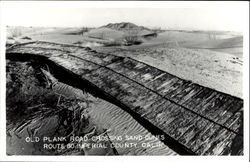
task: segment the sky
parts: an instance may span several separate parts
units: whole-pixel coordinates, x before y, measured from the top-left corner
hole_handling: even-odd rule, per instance
[[[91,8],[83,6],[65,6],[61,7],[56,5],[41,5],[43,6],[36,5],[32,6],[28,5],[10,5],[2,6],[3,12],[3,16],[6,25],[13,26],[40,26],[63,27],[80,27],[84,26],[91,27],[98,27],[109,23],[130,22],[148,27],[160,27],[164,29],[168,29],[209,30],[243,31],[242,30],[245,19],[243,17],[247,14],[246,11],[236,7],[235,8],[224,6],[225,7],[195,8],[148,8],[150,7],[142,8],[120,8],[122,7],[114,8]]]

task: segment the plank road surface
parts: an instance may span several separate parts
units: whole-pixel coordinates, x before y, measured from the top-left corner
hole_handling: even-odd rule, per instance
[[[173,140],[179,143],[198,155],[243,155],[243,100],[239,98],[199,85],[190,81],[184,80],[166,72],[128,57],[121,57],[110,54],[99,53],[89,48],[81,47],[77,46],[38,41],[16,45],[6,50],[6,55],[12,57],[19,56],[23,54],[27,55],[43,57],[61,67],[80,77],[84,80],[90,82],[106,94],[125,105],[127,108],[136,113],[142,118],[152,123],[155,127],[160,129]]]

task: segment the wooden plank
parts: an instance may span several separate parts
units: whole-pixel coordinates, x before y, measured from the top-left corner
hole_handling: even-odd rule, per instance
[[[158,100],[155,105],[151,106],[152,110],[145,115],[146,118],[152,123],[156,126],[161,129],[167,134],[174,138],[174,139],[178,139],[189,127],[192,122],[197,118],[197,116],[190,112],[189,112],[182,108],[166,100],[167,101]]]
[[[236,113],[224,123],[224,125],[232,130],[233,130],[238,133],[242,135],[243,135],[243,111],[240,111]]]
[[[18,54],[28,54],[44,56],[49,57],[53,55],[54,56],[63,54],[67,54],[67,52],[57,49],[50,49],[38,47],[26,47],[20,46],[22,47],[15,47],[7,50],[6,52],[10,54],[10,53],[15,54],[15,53]]]
[[[220,127],[221,126],[211,123],[208,121],[204,119],[201,120],[205,120],[201,122],[205,122],[208,125],[203,128],[196,129],[199,128],[196,126],[200,125],[200,123],[196,125],[195,126],[193,131],[191,134],[191,136],[193,136],[188,142],[186,145],[190,148],[195,152],[200,155],[203,152],[211,147],[211,143],[210,142],[215,140],[214,137],[215,139],[217,135],[216,132],[219,131]],[[200,129],[201,131],[198,130]],[[202,126],[204,126],[203,124]]]
[[[159,106],[164,104],[165,105],[167,101],[169,104],[171,103],[163,98],[160,99],[156,101],[151,105],[150,106],[145,113],[141,115],[143,117],[150,121],[152,123],[156,122],[155,121],[156,115],[159,113],[157,112],[162,112],[164,108],[164,106]]]
[[[107,77],[108,74],[106,73],[102,73],[103,69],[104,68],[100,68],[88,74],[80,76],[85,80],[88,80],[90,82],[98,88],[107,93],[104,88],[105,88],[107,84],[113,84],[108,82],[106,83],[105,84],[105,79],[103,78]]]
[[[184,99],[192,96],[190,95],[189,94],[193,92],[195,88],[193,83],[188,83],[190,84],[186,84],[183,86],[178,88],[175,93],[171,95],[171,99],[177,103],[181,105],[182,102],[180,101],[184,100],[186,100]]]
[[[101,68],[96,71],[93,73],[98,73],[100,77],[98,78],[100,82],[95,82],[97,83],[99,87],[103,88],[105,91],[118,99],[128,106],[133,110],[138,109],[146,109],[153,103],[157,100],[161,98],[161,97],[154,93],[149,91],[149,90],[142,86],[128,79],[105,68]],[[92,79],[94,78],[89,78]],[[95,78],[94,81],[96,80]]]
[[[234,113],[240,110],[243,110],[243,100],[240,100],[242,99],[232,97],[231,101],[232,99],[232,101],[230,105],[228,106],[226,110],[232,113]]]
[[[170,99],[173,100],[173,97],[177,94],[185,90],[191,83],[191,82],[183,80],[179,82],[177,82],[174,84],[173,84],[171,88],[170,87],[167,93],[166,91],[165,97]]]
[[[204,105],[200,112],[201,112],[201,114],[205,116],[214,121],[215,121],[215,120],[219,114],[220,117],[221,116],[222,116],[224,111],[226,108],[226,104],[229,100],[230,102],[230,97],[224,96],[226,95],[222,95],[219,93],[217,94],[216,94],[214,98],[210,100],[207,104]]]
[[[229,110],[231,106],[235,105],[234,102],[233,98],[230,96],[224,95],[220,95],[220,96],[211,106],[204,110],[203,114],[204,114],[214,121],[220,124],[223,124],[235,113],[227,110]]]
[[[88,51],[85,47],[77,46],[66,44],[60,44],[52,42],[36,41],[38,42],[33,42],[24,44],[21,46],[30,47],[41,47],[49,49],[58,49],[69,52],[74,53],[82,52],[81,53],[81,54],[89,52]]]
[[[156,99],[158,95],[154,93],[142,86],[136,83],[137,84],[133,83],[135,84],[131,84],[133,85],[126,90],[129,92],[131,92],[132,95],[135,96],[136,100],[136,102],[142,102],[140,101],[147,102],[146,100],[152,100],[152,98],[150,97],[154,96],[153,99]],[[126,97],[129,99],[131,96]],[[143,101],[144,100],[146,101]]]
[[[73,55],[83,58],[87,60],[92,61],[101,65],[106,65],[116,60],[122,58],[117,56],[102,53],[98,53],[92,50],[85,47],[69,45],[70,44],[60,44],[49,42],[43,42],[38,41],[38,42],[24,44],[22,47],[29,48],[43,48],[47,50],[52,50],[52,49],[56,50],[64,51],[72,54]],[[53,53],[53,57],[55,54],[57,53]],[[18,48],[20,48],[19,46]]]
[[[198,113],[204,116],[205,115],[207,114],[203,113],[202,113],[205,109],[211,105],[216,105],[214,104],[217,99],[219,95],[217,92],[212,92],[211,95],[210,95],[206,98],[202,100],[201,101],[195,108],[194,110]]]
[[[191,86],[191,90],[189,92],[189,87],[186,88],[188,89],[183,90],[183,92],[173,97],[173,99],[174,101],[176,97],[177,98],[176,101],[177,102],[183,106],[185,106],[184,102],[185,103],[189,101],[187,100],[191,100],[197,96],[202,92],[204,88],[196,84],[192,84]]]
[[[179,101],[182,105],[212,120],[217,123],[222,124],[232,116],[235,111],[241,107],[242,107],[242,104],[240,104],[242,100],[237,101],[239,100],[236,98],[232,98],[231,96],[227,95],[218,92],[214,92],[212,93],[208,91],[211,90],[205,88],[204,91],[199,92],[199,94],[194,97],[191,97],[191,102],[188,102],[189,99],[182,103]],[[178,103],[178,99],[176,102]]]
[[[142,109],[146,108],[161,97],[150,91],[144,87],[118,74],[114,73],[110,74],[105,78],[103,78],[107,81],[112,83],[112,87],[106,86],[107,92],[115,96],[124,103],[128,105],[133,109],[138,108],[136,109],[144,108]],[[103,68],[103,73],[109,74],[108,73],[109,70]],[[120,91],[123,92],[127,92],[125,93],[120,93]],[[117,87],[115,88],[113,90],[113,87]],[[112,72],[111,69],[110,72]],[[119,89],[118,91],[116,90]]]
[[[124,64],[122,66],[125,68],[129,69],[131,71],[135,71],[133,70],[138,71],[145,67],[146,65],[137,61],[126,58],[125,60],[124,58]]]
[[[126,76],[131,79],[135,80],[135,81],[140,83],[149,88],[153,88],[148,83],[153,81],[159,77],[161,77],[165,73],[157,69],[139,62],[137,62],[134,60],[132,60],[127,58],[122,61],[123,62],[119,62],[109,65],[108,67],[119,73],[120,73]]]
[[[220,107],[217,111],[219,112],[217,112],[212,116],[214,116],[213,120],[214,118],[214,121],[222,125],[231,117],[234,113],[233,113],[229,111],[228,110],[231,105],[232,103],[233,105],[233,100],[229,99],[228,101],[224,103],[222,107]]]
[[[119,73],[124,75],[129,78],[135,80],[137,75],[139,75],[141,73],[141,69],[145,67],[145,65],[143,64],[127,58],[125,58],[125,59],[119,62],[109,65],[108,67]],[[139,83],[141,83],[140,80]]]
[[[174,87],[174,85],[178,85],[182,83],[182,81],[177,78],[172,78],[174,79],[169,80],[158,86],[156,90],[157,90],[158,93],[164,96],[170,91],[171,91],[177,88],[178,87]]]
[[[172,122],[168,124],[164,124],[164,128],[166,129],[163,129],[164,131],[169,133],[174,139],[178,139],[179,138],[194,124],[195,120],[198,116],[189,111],[185,110],[186,109],[181,108],[176,117]]]
[[[95,69],[99,68],[99,66],[95,64],[85,61],[77,59],[78,58],[73,58],[67,55],[62,55],[59,57],[51,57],[48,59],[63,67],[73,72],[78,75],[83,75],[88,73]]]
[[[107,67],[113,70],[118,73],[123,73],[123,75],[127,75],[125,73],[129,70],[125,68],[121,68],[121,64],[123,64],[123,63],[126,58],[125,59],[117,61],[109,65],[107,65]]]
[[[191,149],[191,150],[195,152],[198,148],[199,145],[201,141],[200,139],[202,135],[202,134],[211,128],[212,124],[212,123],[205,119],[200,117],[198,117],[194,120],[194,124],[192,124],[189,128],[178,140],[180,143],[186,146]]]
[[[117,56],[113,55],[105,55],[107,56],[103,58],[104,63],[105,61],[105,66],[114,62],[125,59],[122,57]],[[103,53],[102,54],[103,56]],[[98,54],[97,55],[98,57]]]
[[[168,101],[165,102],[157,108],[156,109],[156,114],[155,118],[152,121],[154,125],[155,125],[169,135],[170,132],[163,130],[167,127],[165,126],[171,123],[171,122],[175,120],[175,119],[178,115],[181,110],[179,107],[172,103]]]
[[[203,108],[198,112],[200,113],[204,116],[205,116],[214,121],[220,124],[222,124],[234,114],[236,110],[238,110],[242,105],[236,100],[232,100],[232,97],[219,93],[217,93],[214,98],[210,100],[207,104],[203,105],[202,104]],[[231,111],[228,111],[229,110]]]
[[[105,68],[102,68],[98,71],[100,71],[100,75],[104,74],[105,72],[105,77],[102,78],[102,79],[104,83],[104,88],[106,92],[110,93],[110,94],[118,99],[123,99],[125,95],[126,96],[131,96],[130,102],[125,104],[128,104],[129,106],[133,106],[129,103],[136,100],[136,98],[134,98],[134,90],[133,85],[134,83],[130,80],[120,75],[115,73],[112,71]],[[146,92],[144,88],[143,90],[144,94]]]
[[[143,74],[142,77],[142,82],[143,82],[146,87],[148,83],[153,81],[158,78],[164,75],[165,73],[155,68],[153,68],[151,67],[149,72]]]
[[[146,86],[147,83],[155,79],[155,78],[164,74],[165,73],[157,69],[147,65],[140,69],[140,71],[139,75],[136,75],[134,80]]]
[[[153,100],[151,99],[155,96],[153,95],[152,95],[150,100],[147,102],[143,104],[139,104],[144,106],[136,106],[134,109],[134,111],[138,113],[141,117],[148,119],[149,118],[144,117],[147,115],[152,116],[155,114],[157,113],[155,112],[153,112],[154,107],[153,109],[153,107],[157,104],[158,104],[163,101],[164,103],[165,99],[161,98],[163,97],[158,96],[154,99]],[[144,100],[146,100],[145,98]],[[143,101],[142,99],[141,101]]]
[[[199,149],[197,151],[198,154],[203,155],[228,155],[230,154],[229,150],[231,150],[231,147],[233,139],[236,137],[236,133],[235,135],[234,133],[222,128],[223,129],[218,130],[215,134],[217,135],[213,136],[212,136],[211,140],[208,141],[206,145],[210,147],[205,147],[205,145],[201,145]]]
[[[232,143],[230,149],[228,149],[228,152],[230,152],[230,155],[241,155],[245,154],[243,152],[243,137],[239,135],[236,135],[234,139],[233,138]]]
[[[233,140],[236,136],[237,135],[219,126],[209,122],[208,120],[201,119],[199,120],[198,120],[196,124],[191,127],[190,128],[179,140],[180,142],[190,148],[195,152],[200,155],[229,155],[230,153],[232,142]]]
[[[128,63],[124,63],[126,59],[122,60],[121,60],[113,63],[107,66],[109,68],[115,71],[116,72],[121,74],[125,76],[131,78],[129,79],[134,79],[136,75],[137,75],[141,72],[135,70],[131,70],[131,67],[128,67],[131,65]],[[135,67],[137,66],[133,64],[131,66]]]
[[[196,95],[196,96],[189,99],[182,104],[184,106],[196,112],[200,111],[199,110],[199,106],[198,108],[199,105],[207,103],[207,101],[209,101],[213,96],[214,98],[214,92],[208,89],[204,88],[205,89],[201,89],[203,90],[199,92],[200,93]]]
[[[142,93],[145,91],[140,89],[142,88],[138,86],[139,87],[133,87],[133,92],[131,93],[136,94],[131,97],[135,99],[131,102],[131,107],[133,110],[140,114],[140,113],[144,114],[148,108],[148,107],[161,98],[161,97],[156,94],[151,92],[147,90],[145,92],[147,93]],[[127,103],[127,101],[130,101],[131,96],[126,96],[121,100],[125,103]]]
[[[236,137],[236,134],[210,122],[207,120],[200,118],[198,118],[195,123],[190,128],[178,141],[194,151],[195,152],[200,155],[228,155],[232,153],[230,152],[232,149],[231,147],[233,139]],[[238,148],[239,150],[243,148]]]
[[[82,55],[80,54],[82,53],[78,54],[78,53],[76,54],[72,53],[75,55],[81,58],[85,59],[89,61],[91,61],[97,64],[102,65],[106,65],[111,63],[119,59],[121,59],[121,57],[115,56],[104,54],[97,53],[93,52],[89,52],[89,53]]]
[[[115,73],[105,68],[100,68],[88,75],[82,76],[83,77],[96,85],[107,93],[115,97],[118,97],[118,95],[131,95],[126,89],[132,85],[133,83],[134,82],[130,81],[123,77],[119,77],[119,80],[118,78],[113,82],[111,82],[111,78],[115,76]],[[125,80],[127,81],[124,81]]]

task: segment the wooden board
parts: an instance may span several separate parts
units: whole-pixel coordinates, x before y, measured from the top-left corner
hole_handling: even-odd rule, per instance
[[[94,70],[101,67],[97,65],[90,62],[88,62],[83,60],[77,59],[67,55],[60,56],[55,57],[51,57],[48,59],[63,67],[75,73],[76,74],[81,76],[82,75],[89,73],[93,70]]]
[[[68,52],[60,50],[61,49],[55,49],[53,48],[49,49],[42,47],[38,47],[34,48],[34,47],[17,46],[17,47],[9,49],[8,51],[7,49],[7,53],[16,54],[28,54],[44,56],[48,57],[53,56],[64,54],[67,54]]]
[[[72,55],[74,55],[78,57],[86,60],[91,61],[94,63],[104,66],[114,62],[120,59],[122,59],[121,57],[105,54],[99,54],[95,52],[91,52],[91,51],[89,52],[84,54],[80,53],[72,53]]]
[[[83,47],[77,46],[66,44],[59,44],[51,42],[38,41],[34,42],[25,43],[21,46],[28,47],[44,47],[48,49],[51,49],[52,48],[61,50],[73,53],[77,53],[79,52],[83,54],[84,52],[86,53],[88,52],[87,48]]]
[[[223,124],[227,127],[228,127],[241,135],[243,135],[243,111],[240,111],[236,113]]]

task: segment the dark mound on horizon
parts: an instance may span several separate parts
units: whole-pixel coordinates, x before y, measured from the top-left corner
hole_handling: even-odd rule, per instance
[[[123,22],[119,23],[110,23],[101,27],[102,28],[104,27],[116,30],[150,30],[150,29],[143,26],[139,26],[135,24],[128,22]]]

